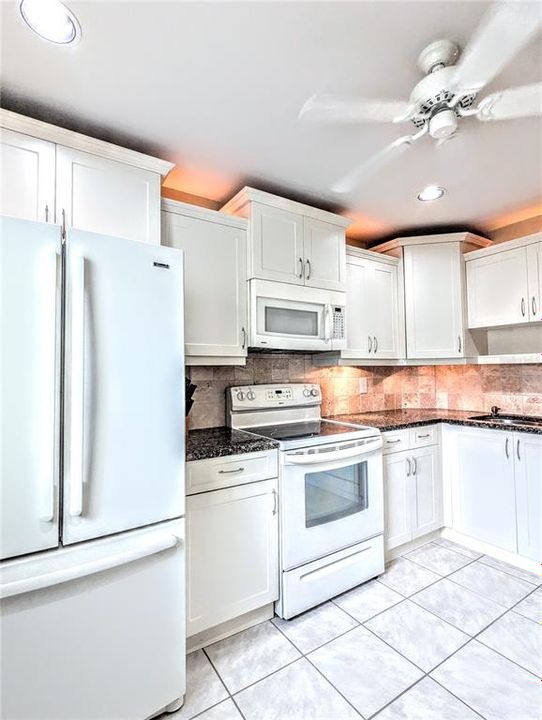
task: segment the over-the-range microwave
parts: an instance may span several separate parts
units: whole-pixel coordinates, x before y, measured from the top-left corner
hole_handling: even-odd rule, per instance
[[[249,343],[250,347],[284,350],[328,351],[346,348],[345,307],[347,295],[343,292],[329,291],[273,281],[250,280],[250,339]]]

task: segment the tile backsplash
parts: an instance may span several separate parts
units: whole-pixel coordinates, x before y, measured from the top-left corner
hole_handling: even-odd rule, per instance
[[[231,385],[277,382],[312,382],[321,384],[323,398],[322,411],[324,415],[406,408],[441,408],[488,411],[492,405],[498,405],[503,411],[542,416],[542,365],[423,366],[413,367],[338,367],[322,368],[312,365],[312,355],[290,354],[266,354],[254,353],[248,355],[246,367],[191,367],[186,370],[197,387],[194,406],[191,413],[190,427],[197,428],[223,425],[225,421],[225,388]],[[359,379],[366,379],[367,393],[360,392],[366,384]]]

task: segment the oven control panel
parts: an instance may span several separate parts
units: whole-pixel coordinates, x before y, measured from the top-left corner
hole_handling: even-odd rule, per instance
[[[227,389],[227,396],[228,406],[231,411],[236,411],[277,408],[288,406],[312,406],[321,404],[321,392],[319,384],[303,383],[287,383],[285,384],[276,384],[235,386]]]

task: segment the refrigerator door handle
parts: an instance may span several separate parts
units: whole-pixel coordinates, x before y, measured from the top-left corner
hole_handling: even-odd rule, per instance
[[[85,329],[85,258],[81,256],[71,256],[71,307],[70,402],[70,435],[69,446],[70,450],[69,477],[69,516],[80,516],[83,511],[84,449],[84,351]]]
[[[146,538],[128,550],[124,550],[93,560],[35,575],[6,582],[0,583],[0,599],[14,596],[71,581],[111,569],[118,566],[124,565],[175,547],[182,543],[182,539],[171,533],[164,532]]]
[[[45,255],[42,279],[43,301],[42,309],[43,315],[42,327],[43,331],[43,344],[46,349],[42,356],[43,380],[43,387],[46,394],[43,400],[44,425],[48,430],[41,438],[43,453],[41,496],[39,515],[41,522],[52,522],[54,518],[55,502],[55,455],[56,433],[55,410],[56,366],[56,305],[58,257],[56,251]]]

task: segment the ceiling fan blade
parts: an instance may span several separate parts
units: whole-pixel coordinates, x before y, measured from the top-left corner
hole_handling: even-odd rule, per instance
[[[542,5],[538,2],[513,1],[495,3],[484,17],[471,40],[463,52],[452,80],[452,89],[458,94],[464,95],[477,92],[494,78],[530,40],[542,27]]]
[[[321,94],[315,95],[308,99],[299,112],[299,119],[316,122],[330,122],[353,123],[366,121],[373,122],[399,122],[409,119],[414,107],[405,101],[365,99],[335,95]]]
[[[504,120],[532,116],[542,116],[542,82],[528,85],[515,87],[498,92],[486,97],[481,101],[477,118],[483,121]]]
[[[334,184],[331,188],[333,192],[340,194],[345,194],[349,193],[358,187],[363,181],[368,176],[403,154],[413,143],[416,136],[404,136],[397,139],[372,156],[365,162],[353,170]]]

